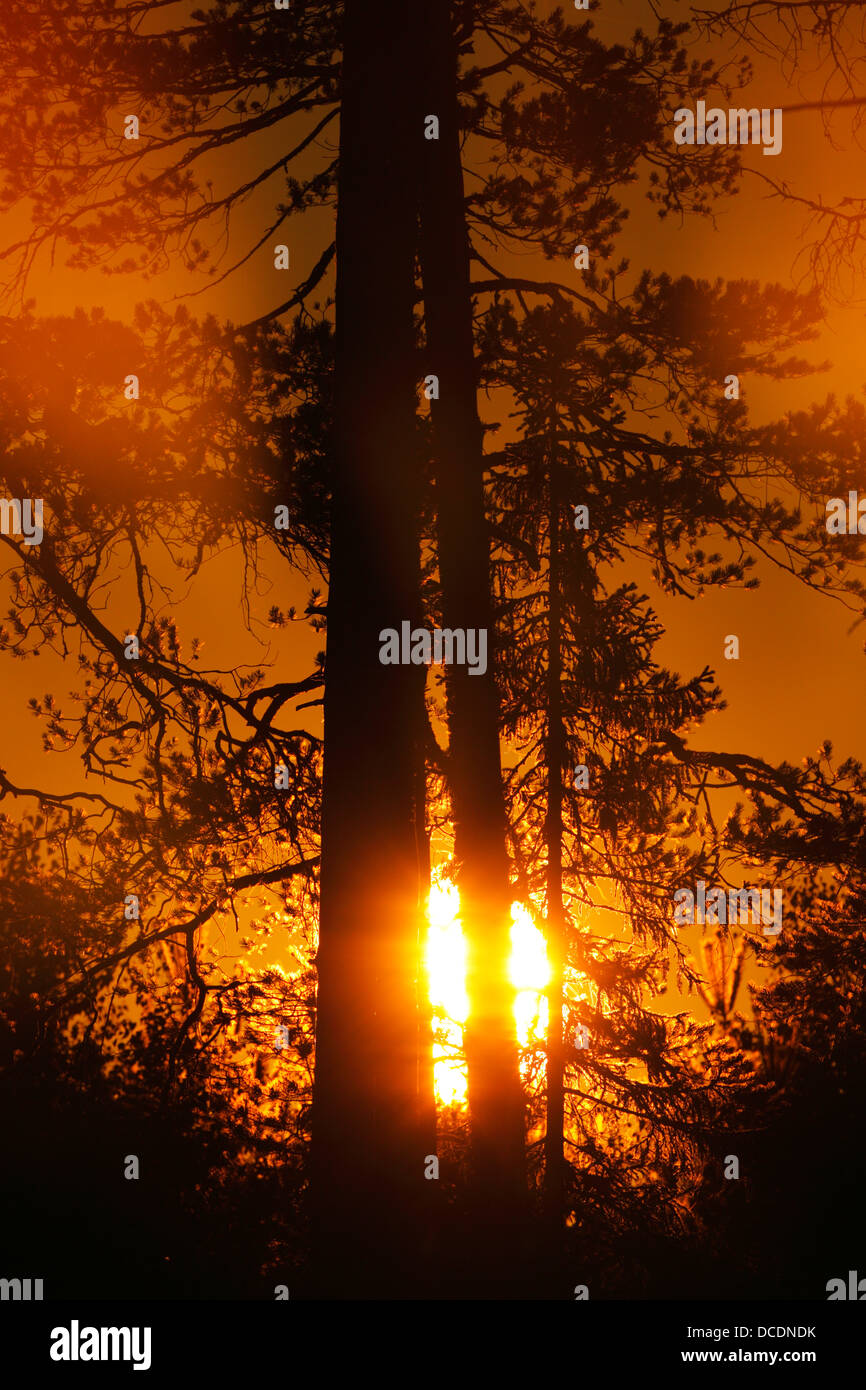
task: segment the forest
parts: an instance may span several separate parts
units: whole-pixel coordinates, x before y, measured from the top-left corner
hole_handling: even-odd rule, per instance
[[[0,10],[0,649],[3,725],[0,809],[0,1277],[43,1279],[46,1299],[421,1300],[850,1299],[849,1271],[866,1270],[861,1123],[866,1067],[866,902],[864,242],[865,0],[718,0],[717,7],[607,0],[341,0],[67,0],[62,8],[9,0]]]

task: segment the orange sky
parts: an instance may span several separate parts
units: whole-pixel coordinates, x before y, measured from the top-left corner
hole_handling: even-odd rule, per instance
[[[668,599],[649,588],[668,629],[657,655],[684,676],[713,665],[730,707],[692,735],[693,744],[798,761],[829,736],[840,753],[866,757],[864,630],[851,631],[847,610],[764,568],[759,590],[713,592],[694,602]],[[635,188],[625,198],[632,210],[616,256],[629,255],[635,275],[645,268],[706,277],[754,278],[795,284],[795,261],[803,245],[801,212],[764,197],[756,179],[746,176],[740,196],[718,204],[714,221],[661,222]],[[742,391],[759,420],[834,392],[842,396],[863,390],[866,337],[866,278],[859,272],[847,286],[845,302],[830,302],[821,340],[803,350],[812,360],[831,359],[831,370],[810,380],[772,386],[742,378]],[[82,781],[73,760],[47,760],[41,751],[40,725],[25,709],[27,697],[53,690],[62,698],[75,677],[51,657],[25,663],[3,658],[4,765],[12,779],[70,790]],[[284,238],[291,246],[292,270],[276,272],[267,246],[228,281],[187,302],[192,312],[249,321],[286,297],[293,286],[306,277],[333,229],[333,213],[326,210],[289,223]],[[836,149],[828,142],[817,115],[797,114],[785,119],[783,152],[772,161],[751,150],[746,161],[825,201],[863,189],[866,154],[847,133],[847,117],[840,116],[835,126]],[[68,271],[58,262],[52,270],[43,262],[28,288],[40,313],[65,313],[78,306],[104,305],[109,314],[126,318],[138,298],[166,299],[194,287],[174,271],[144,284],[134,278]],[[241,573],[233,556],[206,565],[181,618],[186,636],[204,636],[203,665],[223,666],[239,660],[262,661],[262,650],[222,617],[227,603],[234,612]],[[297,624],[270,636],[275,678],[303,675],[323,639]],[[803,96],[778,63],[761,61],[744,103],[772,107]],[[602,35],[621,37],[637,26],[654,27],[649,5],[606,1],[593,20]],[[258,611],[263,620],[271,604],[302,603],[308,588],[277,561],[268,568],[274,589],[259,600]],[[267,193],[245,204],[237,229],[245,238],[256,236],[271,200]],[[723,639],[730,632],[740,637],[740,662],[723,661]],[[18,216],[2,219],[0,237],[5,244],[21,231]],[[521,273],[550,275],[551,266],[528,258],[521,261]],[[319,709],[304,713],[313,732],[322,730]],[[571,245],[563,248],[562,278],[570,274]],[[686,6],[666,4],[663,12],[685,19]],[[108,611],[115,632],[125,624],[123,613]],[[249,171],[249,151],[233,155]]]

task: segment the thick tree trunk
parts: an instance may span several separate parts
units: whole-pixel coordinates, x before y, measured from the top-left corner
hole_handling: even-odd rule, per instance
[[[424,1157],[430,1150],[431,1095],[419,1095],[419,1078],[429,1087],[429,1070],[419,1067],[417,987],[421,900],[415,806],[424,668],[380,664],[380,630],[420,621],[413,305],[418,193],[413,183],[422,135],[412,73],[417,57],[415,6],[395,7],[387,0],[346,0],[337,241],[335,453],[327,631],[318,1006],[312,1154],[313,1288],[321,1297],[411,1297],[419,1210],[425,1199]]]
[[[468,945],[467,982],[470,1011],[466,1032],[474,1210],[485,1251],[501,1267],[505,1281],[515,1278],[514,1256],[525,1217],[524,1121],[508,960],[510,953],[510,896],[500,761],[497,694],[493,676],[493,633],[488,536],[484,510],[482,436],[477,407],[469,260],[456,93],[457,61],[448,0],[435,0],[425,6],[424,114],[438,116],[440,137],[424,142],[421,205],[421,251],[428,371],[439,377],[440,398],[432,402],[440,574],[444,625],[449,628],[487,630],[489,650],[486,674],[470,674],[467,666],[451,665],[447,672],[450,777],[462,916]]]

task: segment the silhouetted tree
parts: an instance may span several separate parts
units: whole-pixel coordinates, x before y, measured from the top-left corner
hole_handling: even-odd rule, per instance
[[[420,35],[412,6],[398,17],[386,1],[347,0],[344,25],[337,233],[335,449],[327,617],[327,644],[318,1019],[313,1145],[313,1193],[318,1230],[315,1252],[329,1289],[399,1297],[418,1264],[418,1209],[425,1186],[424,1163],[436,1136],[421,1129],[429,1108],[419,1092],[417,990],[425,884],[421,882],[414,803],[423,711],[423,671],[411,666],[385,666],[379,660],[381,630],[420,621],[418,529],[420,462],[415,444],[414,279],[417,200],[411,177],[421,113],[411,68]]]
[[[31,195],[35,232],[6,251],[13,286],[48,241],[71,245],[74,264],[157,271],[174,254],[191,270],[218,271],[206,243],[250,194],[270,191],[274,217],[257,244],[267,246],[289,216],[339,201],[336,447],[329,451],[331,334],[304,311],[290,332],[206,328],[200,348],[186,319],[147,310],[148,347],[78,323],[62,352],[102,339],[95,394],[69,366],[40,388],[45,335],[8,326],[10,489],[24,497],[39,483],[58,518],[38,556],[15,540],[10,646],[23,654],[42,642],[80,640],[87,687],[76,732],[86,766],[121,787],[115,802],[3,784],[5,796],[34,795],[64,863],[101,845],[77,874],[92,906],[62,979],[66,995],[98,986],[161,941],[178,943],[189,979],[166,1059],[174,1077],[188,1066],[222,988],[202,967],[198,932],[246,890],[281,883],[286,906],[313,908],[317,857],[319,740],[276,719],[320,690],[323,671],[265,686],[262,672],[201,672],[160,603],[149,548],[161,539],[183,573],[195,507],[206,521],[190,571],[229,539],[272,542],[296,564],[330,570],[320,1034],[319,1279],[358,1292],[366,1242],[380,1249],[368,1288],[399,1284],[409,1261],[424,1134],[414,1077],[420,1028],[415,999],[419,875],[421,699],[417,672],[377,666],[377,631],[417,612],[417,513],[422,506],[438,537],[425,593],[429,613],[457,626],[498,626],[500,715],[493,681],[449,671],[449,755],[426,745],[451,801],[473,964],[468,1054],[476,1178],[491,1180],[488,1209],[517,1213],[478,1264],[512,1250],[522,1182],[521,1107],[504,975],[509,880],[496,728],[528,738],[539,766],[510,778],[510,840],[515,881],[547,909],[555,960],[553,1015],[572,971],[596,983],[567,1013],[606,1048],[585,1058],[554,1037],[548,1056],[551,1204],[566,1094],[583,1168],[561,1169],[567,1214],[603,1245],[605,1220],[634,1235],[638,1191],[648,1220],[675,1238],[671,1201],[689,1190],[691,1171],[729,1116],[722,1093],[744,1077],[729,1040],[708,1045],[681,1019],[662,1024],[645,1003],[665,969],[671,886],[702,871],[737,873],[747,852],[807,881],[826,860],[826,824],[857,811],[835,774],[688,747],[684,732],[717,702],[709,670],[684,683],[652,661],[661,628],[632,583],[605,592],[604,567],[638,555],[672,595],[748,578],[758,553],[860,608],[863,585],[827,565],[826,536],[799,515],[856,472],[863,411],[831,400],[759,430],[719,395],[729,367],[779,378],[806,370],[786,354],[815,328],[817,299],[741,283],[709,285],[611,266],[629,187],[644,169],[659,212],[702,213],[739,183],[737,150],[698,148],[684,160],[670,142],[671,110],[722,81],[714,67],[688,60],[683,27],[662,19],[655,34],[605,46],[584,19],[542,18],[518,4],[437,3],[412,48],[410,16],[395,25],[314,4],[289,18],[222,0],[190,21],[150,34],[151,3],[101,10],[73,0],[57,23],[10,7],[0,18],[10,63],[3,207]],[[648,951],[626,953],[569,926],[569,902],[608,882]],[[520,444],[483,459],[477,384],[517,395],[528,427]],[[100,587],[127,560],[143,656],[134,670],[98,605]],[[420,499],[410,400],[422,366],[443,380],[429,441],[434,487]],[[157,411],[134,423],[117,417],[116,362],[146,350]],[[514,253],[530,248],[563,265],[580,236],[594,269],[543,279],[518,273]],[[136,874],[154,901],[136,938],[115,911],[132,844]],[[301,306],[329,271],[334,248],[327,238],[305,281],[262,316],[266,322]],[[716,829],[711,792],[745,788],[757,809]],[[626,1101],[635,1124],[592,1139],[594,1111]],[[69,716],[49,699],[35,706],[54,740],[70,741]],[[591,769],[592,796],[580,797],[561,778],[575,755]],[[705,1095],[670,1058],[679,1048],[709,1071]],[[579,541],[567,515],[571,500],[589,505],[592,529]],[[424,294],[423,352],[411,335],[412,292]],[[656,431],[636,414],[649,403],[645,381],[662,394]],[[340,165],[323,141],[344,102]],[[120,132],[130,101],[142,120],[141,146]],[[422,145],[425,108],[439,108],[440,141]],[[288,764],[291,800],[272,794],[276,762]],[[340,23],[356,58],[340,88]],[[274,505],[290,503],[286,534],[273,532]],[[371,1202],[366,1210],[340,1181],[347,1170]],[[328,1255],[345,1219],[346,1263]],[[857,563],[862,541],[849,536],[838,552]],[[492,605],[488,540],[499,545]],[[423,53],[424,88],[412,93],[412,70]],[[314,591],[307,615],[319,627],[326,617]]]

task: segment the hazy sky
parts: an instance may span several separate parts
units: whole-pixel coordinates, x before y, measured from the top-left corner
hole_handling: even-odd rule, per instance
[[[686,677],[711,664],[730,706],[693,735],[694,744],[798,761],[829,736],[840,753],[866,757],[864,629],[850,632],[851,616],[844,608],[763,567],[759,590],[713,592],[693,602],[651,595],[669,630],[657,655]],[[660,221],[636,187],[625,196],[631,214],[615,257],[629,256],[635,278],[643,268],[709,278],[753,278],[789,286],[802,282],[802,252],[808,241],[802,211],[768,196],[759,175],[769,173],[798,192],[827,201],[861,191],[866,181],[866,153],[849,134],[846,114],[837,118],[831,143],[817,114],[801,113],[785,118],[782,154],[775,158],[763,157],[759,147],[746,153],[747,173],[738,196],[717,204],[713,220]],[[760,421],[828,394],[861,393],[864,380],[864,276],[857,270],[828,304],[821,339],[802,351],[813,360],[831,359],[829,372],[777,386],[741,378],[742,392]],[[291,271],[275,272],[269,245],[226,282],[187,302],[191,312],[249,321],[287,297],[292,287],[308,275],[334,225],[329,209],[294,220],[282,235],[291,247]],[[69,759],[51,763],[41,752],[40,726],[25,709],[26,698],[52,689],[62,698],[76,678],[49,657],[21,664],[3,657],[5,736],[1,762],[14,779],[70,790],[81,781]],[[166,299],[200,286],[174,271],[145,284],[135,278],[67,271],[58,260],[53,269],[41,263],[29,287],[39,313],[64,313],[80,305],[103,304],[110,315],[124,318],[139,298]],[[203,664],[221,666],[238,659],[262,661],[262,651],[250,640],[238,651],[237,625],[224,623],[225,604],[235,611],[240,575],[236,557],[226,556],[205,567],[184,614],[187,637],[204,636]],[[762,59],[741,104],[774,107],[814,94],[822,74],[792,75],[778,62]],[[298,626],[271,635],[276,678],[302,676],[323,639]],[[655,28],[650,5],[606,0],[593,19],[601,35],[621,38],[636,27]],[[308,586],[285,573],[279,560],[268,568],[274,588],[258,604],[263,619],[271,605],[303,601]],[[236,231],[254,240],[273,201],[269,192],[246,203]],[[260,152],[245,146],[218,175],[255,168]],[[0,242],[8,243],[24,225],[18,215],[0,221]],[[723,660],[724,637],[731,632],[740,636],[740,661]],[[560,267],[536,265],[545,276],[571,274],[571,242]],[[107,617],[116,632],[126,623],[121,603]],[[687,6],[661,4],[662,13],[686,19]],[[307,711],[310,729],[321,729],[319,711]],[[532,273],[536,262],[523,259],[520,273]],[[717,41],[707,51],[721,57],[725,47]],[[330,129],[326,141],[333,146],[337,129]],[[262,164],[268,150],[260,141]]]

